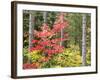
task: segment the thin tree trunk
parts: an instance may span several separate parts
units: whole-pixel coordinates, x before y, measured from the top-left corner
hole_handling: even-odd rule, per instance
[[[32,14],[34,13],[30,12],[29,15],[29,50],[32,46],[33,47],[32,41],[33,37],[33,33],[34,25],[34,16]],[[29,55],[28,62],[29,64],[30,62],[30,57]]]
[[[62,42],[63,36],[63,29],[61,29],[61,39],[60,46],[63,46],[63,40]]]
[[[47,12],[43,12],[43,15],[44,23],[48,22],[47,21]]]
[[[82,65],[85,66],[86,64],[86,15],[84,13],[82,16]]]
[[[63,46],[63,40],[62,42],[63,34],[63,29],[61,27],[61,34],[60,32],[61,36],[61,39],[60,46]],[[60,21],[63,23],[64,20]],[[64,16],[64,15],[63,14],[63,16]]]
[[[33,35],[34,23],[34,17],[31,12],[29,15],[29,49],[33,46],[32,43]]]

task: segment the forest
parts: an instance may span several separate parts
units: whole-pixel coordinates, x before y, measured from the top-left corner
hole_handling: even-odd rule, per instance
[[[23,69],[30,69],[49,68],[57,68],[72,67],[91,66],[91,15],[88,13],[78,13],[64,12],[40,11],[35,11],[27,10],[23,10]]]

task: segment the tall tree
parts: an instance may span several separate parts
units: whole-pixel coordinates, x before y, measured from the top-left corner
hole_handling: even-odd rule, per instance
[[[34,21],[35,18],[33,14],[34,14],[34,13],[30,11],[29,16],[29,50],[32,46],[33,34],[34,24],[35,22],[34,23],[35,19]]]
[[[82,65],[85,66],[86,64],[86,14],[82,14]]]
[[[64,13],[60,13],[60,17],[59,18],[62,24],[64,21]],[[61,34],[60,32],[61,37],[62,40],[63,37],[63,28],[61,28]],[[63,46],[63,42],[61,39],[60,46]]]
[[[32,41],[33,39],[33,35],[34,25],[35,21],[34,23],[35,19],[34,13],[35,12],[31,11],[29,13],[29,50],[32,46],[33,47]],[[28,63],[31,63],[30,56],[28,58]]]
[[[43,15],[44,23],[48,22],[47,21],[47,12],[45,12],[47,11],[43,12]]]

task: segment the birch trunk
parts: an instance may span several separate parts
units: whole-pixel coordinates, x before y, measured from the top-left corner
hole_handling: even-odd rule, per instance
[[[47,12],[43,12],[43,15],[44,23],[48,22],[47,21]]]
[[[29,15],[29,50],[32,46],[33,47],[32,41],[33,37],[33,33],[34,25],[34,16],[32,14],[34,13],[30,12]],[[28,56],[28,63],[31,63],[30,58],[30,56]]]
[[[84,13],[82,16],[82,65],[85,66],[86,64],[86,15]]]
[[[29,15],[29,50],[32,46],[32,43],[33,35],[34,23],[34,17],[31,12]]]
[[[61,38],[60,36],[61,39],[60,46],[63,46],[63,40],[62,42],[63,34],[63,29],[61,27],[61,33],[60,31]],[[65,21],[61,19],[62,24],[63,22]],[[63,16],[64,18],[64,15]]]
[[[61,34],[60,32],[61,36],[61,39],[63,38],[63,29],[61,29]],[[63,41],[61,40],[60,45],[61,46],[63,46]]]

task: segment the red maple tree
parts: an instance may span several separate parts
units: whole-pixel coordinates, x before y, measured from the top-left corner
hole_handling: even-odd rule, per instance
[[[32,41],[33,45],[34,46],[30,48],[30,51],[38,50],[42,51],[42,53],[47,55],[48,56],[52,56],[50,55],[57,54],[63,52],[64,47],[58,43],[62,42],[60,41],[65,41],[67,39],[68,35],[67,33],[64,33],[63,38],[60,38],[54,37],[61,32],[61,29],[65,29],[63,28],[68,27],[68,21],[64,19],[65,13],[60,13],[56,20],[55,21],[53,26],[52,29],[47,25],[49,24],[43,23],[42,27],[41,25],[41,30],[37,31],[38,30],[33,30],[33,36],[35,37]]]

